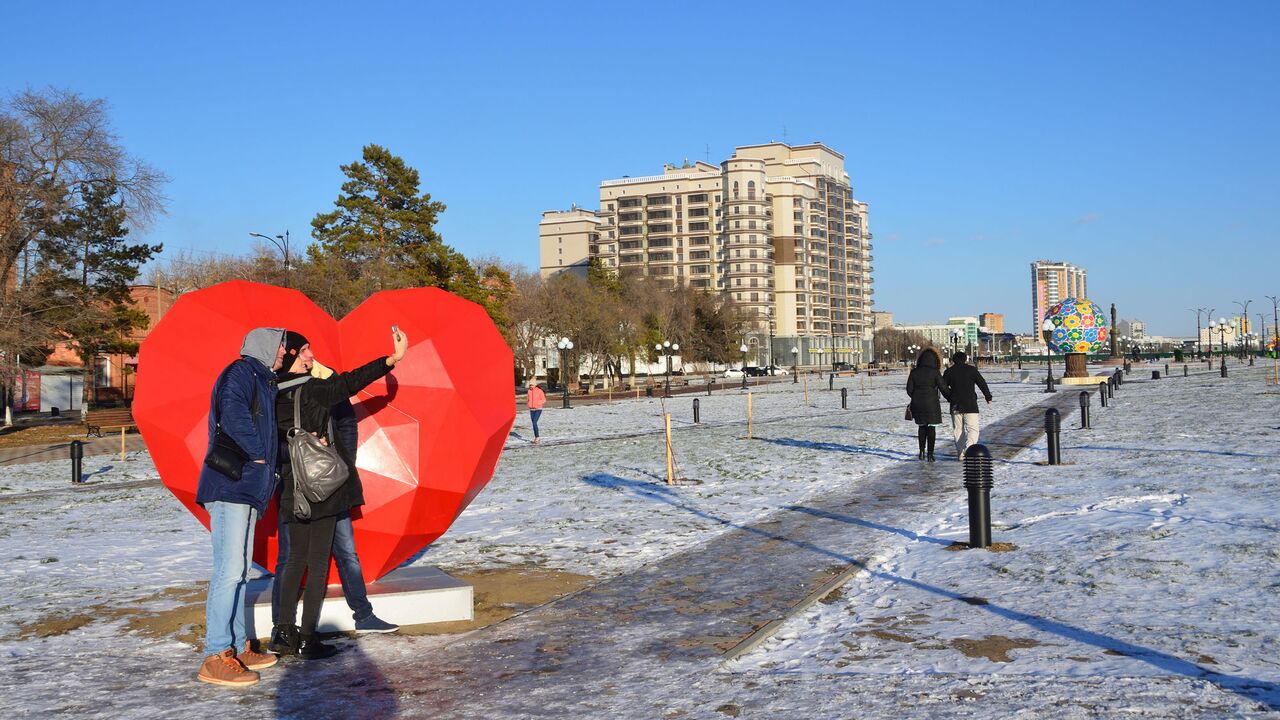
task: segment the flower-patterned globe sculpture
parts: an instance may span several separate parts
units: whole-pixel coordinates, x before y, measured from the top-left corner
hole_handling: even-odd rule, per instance
[[[395,324],[405,331],[410,343],[406,357],[388,374],[352,398],[358,421],[357,467],[363,484],[365,505],[352,511],[354,535],[367,582],[383,576],[436,540],[490,481],[515,415],[511,351],[483,307],[436,288],[379,291],[338,322],[299,291],[235,280],[181,296],[140,348],[134,415],[164,485],[208,528],[209,514],[194,501],[198,477],[208,443],[208,416],[212,387],[222,368],[237,357],[243,335],[253,327],[288,327],[308,337],[318,360],[336,370],[349,370],[391,350],[390,331]],[[270,571],[274,567],[278,547],[274,501],[255,531],[253,561]],[[330,567],[329,582],[337,582],[336,568]]]
[[[1101,352],[1108,341],[1110,331],[1107,327],[1106,317],[1101,307],[1087,299],[1068,298],[1048,308],[1046,318],[1053,326],[1048,342],[1053,352],[1063,354],[1071,354],[1075,353],[1092,354]]]

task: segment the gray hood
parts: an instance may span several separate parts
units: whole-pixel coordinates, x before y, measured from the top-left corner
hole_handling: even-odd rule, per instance
[[[272,370],[276,360],[278,351],[283,342],[285,331],[279,328],[257,328],[246,334],[240,352],[241,356],[251,358],[258,361],[268,370]]]

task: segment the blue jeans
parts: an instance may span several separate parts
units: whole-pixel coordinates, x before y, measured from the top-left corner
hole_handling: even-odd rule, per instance
[[[356,550],[351,519],[349,512],[343,512],[337,517],[332,548],[333,557],[337,567],[345,598],[355,620],[362,621],[373,614],[372,605],[368,599],[360,562]],[[272,619],[273,625],[278,623],[278,613],[280,601],[280,578],[289,555],[288,534],[285,529],[285,523],[281,520],[278,531],[279,545],[275,576],[272,589]]]
[[[250,505],[218,501],[205,504],[211,519],[213,566],[206,603],[206,622],[205,655],[217,654],[229,648],[241,651],[248,639],[245,628],[245,596],[253,546],[254,528],[258,512]]]
[[[542,409],[533,409],[529,411],[534,437],[538,439],[539,435],[538,422],[542,413]]]

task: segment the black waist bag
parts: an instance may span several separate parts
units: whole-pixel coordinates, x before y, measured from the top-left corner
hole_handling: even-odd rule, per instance
[[[222,430],[220,423],[220,410],[218,397],[225,374],[231,368],[230,364],[219,377],[215,384],[213,403],[215,418],[215,433],[212,445],[204,460],[205,465],[235,481],[241,480],[243,468],[251,459],[231,436]],[[255,385],[251,411],[255,418],[259,413],[258,399]]]

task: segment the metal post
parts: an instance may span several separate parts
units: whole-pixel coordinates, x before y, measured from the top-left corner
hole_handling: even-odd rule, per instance
[[[1189,376],[1189,372],[1188,365],[1184,364],[1184,377],[1188,377]]]
[[[1226,364],[1225,357],[1225,353],[1222,358],[1220,370],[1220,374],[1222,378],[1228,378],[1228,370]]]
[[[1060,434],[1060,412],[1055,408],[1049,408],[1045,413],[1045,429],[1046,433],[1049,465],[1057,465],[1061,464]]]
[[[793,364],[793,371],[792,375],[793,379],[793,384],[797,384],[799,382],[798,371],[798,365]]]
[[[993,485],[992,463],[989,450],[983,444],[974,444],[965,451],[963,472],[968,498],[970,539],[968,544],[972,548],[985,548],[991,545],[990,491]]]
[[[848,408],[847,402],[848,396],[848,388],[841,388],[841,408],[847,410]]]
[[[829,385],[828,389],[829,391],[834,389],[833,385],[834,383],[834,372],[830,374],[829,375]]]
[[[82,482],[82,471],[83,443],[78,440],[73,440],[70,444],[70,458],[72,462],[72,483],[77,484]]]
[[[1086,391],[1081,391],[1079,395],[1079,400],[1081,412],[1081,429],[1091,429],[1090,418],[1090,394]]]
[[[1153,370],[1152,373],[1152,378],[1153,380],[1157,380],[1161,379],[1161,372],[1158,370]]]
[[[707,396],[711,396],[715,384],[713,379],[707,383]]]
[[[1054,378],[1051,371],[1050,371],[1047,377],[1047,384],[1046,393],[1052,393],[1056,392],[1054,381]]]
[[[693,420],[694,424],[700,424],[700,400],[696,398],[693,401]]]
[[[1101,407],[1105,408],[1108,407],[1108,388],[1106,383],[1101,383],[1098,388]]]

